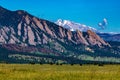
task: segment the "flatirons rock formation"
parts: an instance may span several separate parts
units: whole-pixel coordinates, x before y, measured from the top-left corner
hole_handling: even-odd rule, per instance
[[[56,41],[54,42],[60,41],[66,44],[70,44],[69,43],[80,45],[80,44],[89,45],[98,45],[99,47],[104,46],[105,46],[109,45],[96,34],[93,32],[89,30],[84,34],[80,31],[75,32],[71,32],[71,31],[66,29],[51,22],[46,20],[40,19],[31,15],[25,11],[21,10],[15,11],[10,11],[1,7],[0,8],[0,43],[3,44],[17,44],[25,46],[29,46],[30,45],[34,46],[38,46],[42,44],[46,44],[51,41]]]
[[[69,63],[74,63],[72,62],[78,63],[82,61],[80,60],[88,60],[92,59],[92,61],[96,61],[100,60],[103,61],[103,59],[106,60],[106,57],[119,57],[120,55],[119,56],[120,50],[119,52],[119,47],[112,49],[108,43],[106,42],[94,32],[90,30],[88,30],[85,32],[79,31],[81,30],[72,31],[54,23],[47,20],[41,19],[38,18],[32,15],[27,12],[22,10],[12,11],[6,9],[2,7],[0,7],[0,61],[16,62],[18,61],[22,62],[23,61],[36,61],[38,62],[43,61],[43,63],[46,63],[52,60],[53,61],[62,60]],[[104,56],[104,58],[100,58],[100,56]],[[107,60],[109,61],[112,59],[111,58]]]

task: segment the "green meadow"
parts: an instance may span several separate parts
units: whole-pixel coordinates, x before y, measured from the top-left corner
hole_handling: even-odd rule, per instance
[[[106,65],[102,66],[94,65],[81,65],[83,66],[77,65],[58,65],[42,64],[44,65],[37,64],[31,65],[33,64],[0,64],[0,80],[120,80],[120,65]]]

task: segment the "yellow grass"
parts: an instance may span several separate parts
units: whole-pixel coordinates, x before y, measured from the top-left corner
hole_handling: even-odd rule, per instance
[[[92,65],[85,65],[81,66],[77,65],[72,66],[70,65],[61,65],[63,66],[57,65],[41,65],[37,64],[33,65],[27,64],[0,64],[0,80],[120,80],[120,65],[106,65],[102,66]]]

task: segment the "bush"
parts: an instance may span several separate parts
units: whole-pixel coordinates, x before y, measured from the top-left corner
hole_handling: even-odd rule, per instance
[[[48,63],[51,65],[53,65],[53,62]]]
[[[36,63],[34,62],[29,62],[29,64],[34,65]]]
[[[40,66],[41,65],[44,63],[40,62]]]
[[[71,67],[72,66],[75,64],[71,63]]]
[[[63,65],[61,62],[60,65]]]
[[[81,66],[82,66],[82,64],[78,64]]]
[[[59,65],[59,63],[56,63],[56,65]]]
[[[99,64],[97,65],[99,66],[105,66],[101,63]]]

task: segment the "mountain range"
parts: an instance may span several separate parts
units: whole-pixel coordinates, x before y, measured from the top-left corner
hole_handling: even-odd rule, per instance
[[[68,20],[66,20],[58,19],[55,23],[58,25],[63,27],[71,31],[75,31],[78,30],[83,32],[87,32],[87,30],[90,30],[96,33],[102,38],[106,41],[115,41],[120,42],[120,33],[108,33],[110,32],[106,33],[100,32],[100,31],[90,26],[88,26],[84,24],[78,23]],[[103,23],[106,24],[108,23]],[[101,24],[102,24],[102,23],[101,22]]]
[[[101,37],[106,41],[109,41],[120,42],[120,33],[96,33]]]
[[[74,28],[76,31],[69,29],[66,28],[68,27],[70,22],[68,22],[64,21],[66,27],[63,27],[63,25],[58,25],[50,21],[38,18],[34,16],[23,10],[11,11],[4,8],[0,6],[0,61],[15,62],[24,63],[32,61],[33,62],[41,62],[45,63],[52,62],[58,62],[60,61],[64,63],[73,63],[86,62],[91,61],[89,62],[96,61],[102,61],[106,60],[107,62],[119,62],[119,52],[113,48],[112,49],[112,45],[105,41],[98,35],[95,33],[96,29],[88,27],[84,25],[78,24],[80,25],[79,28],[80,30],[77,29],[78,27]],[[84,30],[80,27],[85,27],[85,29]],[[59,21],[57,22],[61,24],[59,19]],[[111,60],[115,59],[114,60],[114,61]],[[74,25],[69,25],[72,26]]]
[[[77,23],[69,20],[66,20],[58,19],[55,23],[58,25],[70,30],[70,31],[74,31],[79,30],[83,32],[88,32],[86,31],[90,30],[94,32],[98,32],[98,30],[92,27],[88,26],[84,24]]]

